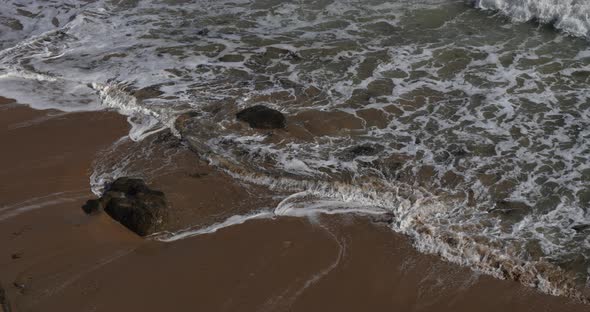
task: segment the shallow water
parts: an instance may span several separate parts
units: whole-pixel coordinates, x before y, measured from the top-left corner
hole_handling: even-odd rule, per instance
[[[590,283],[590,171],[589,158],[590,56],[588,37],[590,5],[579,1],[470,1],[438,0],[410,1],[360,0],[329,1],[241,1],[9,1],[0,3],[0,93],[36,108],[57,108],[65,111],[115,109],[128,116],[133,126],[130,137],[138,141],[152,133],[174,127],[175,118],[188,110],[201,113],[189,140],[206,157],[240,179],[306,195],[309,202],[290,204],[290,215],[305,215],[294,210],[351,212],[385,210],[393,213],[391,228],[414,237],[417,248],[501,277],[516,279],[551,293],[581,297],[577,291]],[[289,120],[288,130],[270,133],[253,131],[236,122],[234,115],[239,109],[260,103],[283,111]],[[97,165],[93,183],[98,185],[120,173],[120,167]]]

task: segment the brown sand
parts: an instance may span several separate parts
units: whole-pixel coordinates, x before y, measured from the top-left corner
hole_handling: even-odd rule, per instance
[[[88,184],[92,161],[129,129],[123,117],[110,112],[61,114],[55,111],[36,111],[1,100],[0,109],[0,138],[4,144],[0,159],[0,270],[0,284],[4,286],[13,311],[590,311],[589,307],[561,298],[544,295],[513,282],[496,280],[441,261],[435,256],[423,255],[414,250],[406,238],[364,218],[351,216],[323,217],[314,220],[290,218],[252,221],[216,232],[171,243],[162,243],[138,238],[105,215],[85,216],[79,207],[91,196]],[[178,166],[153,178],[152,185],[167,192],[176,219],[174,227],[211,222],[226,215],[275,204],[277,199],[257,188],[243,186],[182,152],[173,160]]]

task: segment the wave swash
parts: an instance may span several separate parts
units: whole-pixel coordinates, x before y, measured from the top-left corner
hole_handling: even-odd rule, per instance
[[[52,108],[67,111],[114,109],[127,116],[132,128],[129,138],[138,141],[167,128],[216,166],[240,180],[291,193],[275,210],[257,211],[202,228],[163,234],[153,238],[168,241],[207,233],[251,219],[347,213],[387,216],[393,230],[409,235],[420,250],[498,277],[513,279],[555,295],[564,295],[586,301],[590,278],[590,46],[590,4],[586,1],[526,0],[426,0],[316,1],[200,0],[190,4],[173,1],[11,1],[0,2],[0,88],[2,95],[39,109]],[[238,110],[261,103],[287,115],[287,129],[270,134],[246,128],[233,118]],[[116,174],[115,169],[99,165],[93,175],[95,186]],[[191,116],[179,124],[178,116]]]

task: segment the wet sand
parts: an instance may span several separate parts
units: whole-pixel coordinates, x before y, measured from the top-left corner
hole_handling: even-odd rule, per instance
[[[514,282],[497,280],[439,260],[436,256],[421,254],[414,250],[407,238],[365,218],[352,216],[325,216],[314,219],[283,218],[252,221],[208,234],[170,243],[163,243],[139,238],[105,215],[85,216],[79,206],[93,196],[88,186],[92,163],[98,156],[112,157],[104,151],[127,132],[128,126],[124,118],[112,112],[62,114],[56,111],[37,111],[2,99],[0,103],[0,137],[5,147],[0,156],[0,245],[0,280],[13,311],[434,311],[589,311],[589,307],[567,299],[545,295]],[[277,195],[255,187],[243,185],[209,167],[188,152],[176,153],[169,169],[161,171],[150,183],[168,194],[174,221],[169,225],[173,229],[199,224],[209,224],[230,215],[277,204]],[[156,155],[144,167],[155,166],[165,162]]]

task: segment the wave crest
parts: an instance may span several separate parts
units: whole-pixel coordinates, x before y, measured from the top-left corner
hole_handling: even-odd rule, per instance
[[[557,28],[572,35],[583,37],[590,38],[590,2],[575,0],[478,0],[474,0],[474,4],[476,8],[497,10],[517,21],[524,22],[534,20],[544,23],[551,24]]]

